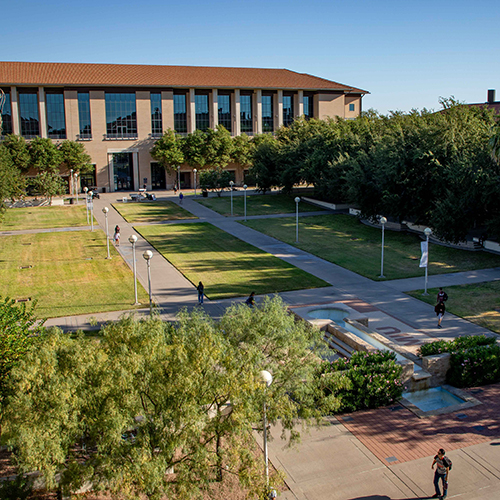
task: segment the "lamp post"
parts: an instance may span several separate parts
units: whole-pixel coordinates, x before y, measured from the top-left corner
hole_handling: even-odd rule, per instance
[[[178,186],[179,192],[181,188],[180,183],[180,164],[177,168],[178,174]]]
[[[105,216],[105,227],[107,246],[107,259],[110,259],[109,238],[108,229],[108,215],[109,209],[108,207],[104,207],[102,210]]]
[[[233,190],[234,182],[231,180],[229,184],[230,184],[231,198],[231,216],[233,216]]]
[[[381,259],[381,272],[379,277],[381,278],[385,278],[383,271],[384,269],[384,240],[385,224],[387,223],[387,219],[385,217],[381,217],[379,221],[382,227],[382,238]]]
[[[197,169],[195,168],[193,169],[194,177],[194,197],[196,198],[197,195],[196,190],[197,185],[196,183],[196,179]]]
[[[70,169],[70,175],[69,180],[70,186],[70,197],[72,197],[74,192],[74,184],[73,169]]]
[[[152,300],[151,281],[151,277],[150,262],[153,256],[153,254],[150,250],[146,250],[143,254],[143,258],[147,261],[148,277],[149,298],[150,312],[150,316],[152,313]]]
[[[83,189],[85,195],[86,209],[87,221],[87,225],[89,225],[89,209],[88,192],[88,188],[86,185]]]
[[[139,304],[138,300],[137,283],[136,261],[136,258],[135,245],[137,241],[137,236],[133,234],[129,237],[129,241],[132,245],[133,257],[133,264],[134,286],[134,292],[135,300],[134,305],[138,305]]]
[[[300,197],[296,197],[294,201],[295,201],[296,205],[296,243],[299,243],[299,207]]]
[[[260,374],[262,382],[265,384],[264,391],[263,419],[263,433],[264,453],[265,465],[266,487],[269,492],[269,476],[268,457],[267,434],[267,429],[266,400],[267,396],[266,391],[267,387],[271,385],[273,378],[270,372],[266,370],[261,370]]]
[[[426,296],[429,295],[427,291],[428,275],[429,252],[429,238],[432,233],[432,230],[428,227],[424,230],[424,234],[426,235],[426,241],[427,257],[425,265],[425,287],[424,292],[422,295]]]
[[[246,184],[243,186],[244,190],[244,221],[246,222],[247,213],[246,206],[246,191],[248,186]]]
[[[78,197],[78,188],[77,184],[78,180],[78,172],[74,172],[74,191],[76,198],[76,204],[78,205],[79,202]]]

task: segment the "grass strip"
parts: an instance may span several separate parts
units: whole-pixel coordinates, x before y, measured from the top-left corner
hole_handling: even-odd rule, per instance
[[[446,304],[446,311],[455,315],[461,317],[478,325],[500,334],[500,280],[491,282],[453,286],[445,288],[449,298]],[[418,290],[407,292],[411,296],[430,304],[435,305],[438,288],[428,289],[429,296],[422,296],[423,290]],[[443,323],[446,323],[446,315]]]
[[[54,228],[87,226],[87,218],[85,205],[83,201],[80,205],[60,206],[50,206],[15,208],[10,208],[5,211],[4,215],[0,220],[0,231],[41,229]]]
[[[171,201],[157,201],[155,202],[150,202],[116,203],[112,204],[113,208],[129,223],[148,222],[156,222],[168,220],[173,220],[196,219],[197,217]]]
[[[381,265],[381,230],[362,224],[357,218],[346,215],[325,215],[299,219],[299,244],[295,243],[296,226],[294,218],[267,219],[247,221],[245,225],[273,237],[369,278],[379,280]],[[397,279],[424,276],[424,268],[418,268],[421,254],[420,245],[421,239],[416,234],[385,231],[384,260],[384,274],[387,279]],[[475,252],[446,247],[430,243],[428,274],[438,274],[488,268],[500,266],[500,256],[483,252]]]
[[[197,223],[195,224],[185,224],[146,226],[135,228],[146,239],[189,280],[196,286],[200,280],[204,283],[206,295],[211,299],[220,299],[249,295],[253,290],[258,294],[268,294],[278,292],[328,286],[326,282],[307,273],[277,258],[250,245],[208,223]]]
[[[296,213],[296,208],[295,197],[281,194],[274,195],[257,195],[247,196],[247,216],[262,215],[269,215],[287,213]],[[223,197],[214,197],[203,199],[196,199],[197,202],[225,216],[231,216],[231,197],[229,193],[225,193]],[[244,196],[233,194],[233,216],[244,216]],[[323,211],[323,209],[310,204],[302,200],[299,204],[299,212]]]
[[[37,313],[39,317],[56,317],[133,309],[134,295],[133,273],[110,243],[111,260],[106,259],[106,240],[103,231],[73,231],[58,233],[43,233],[0,237],[0,253],[2,257],[0,264],[0,295],[16,299],[38,300]],[[139,301],[144,305],[148,305],[148,295],[140,284],[138,290]]]

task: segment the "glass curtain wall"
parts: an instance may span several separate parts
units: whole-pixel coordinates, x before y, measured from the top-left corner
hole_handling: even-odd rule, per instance
[[[91,121],[90,108],[90,101],[89,92],[78,92],[78,101],[79,123],[79,139],[91,139],[92,137]]]
[[[240,95],[240,129],[242,133],[253,133],[252,112],[252,95]]]
[[[113,163],[114,185],[115,191],[130,190],[134,190],[133,173],[133,162],[132,153],[115,153],[112,155],[113,159]]]
[[[174,130],[179,133],[187,133],[187,121],[186,98],[186,94],[185,93],[181,94],[174,94]]]
[[[274,131],[273,108],[273,95],[262,95],[262,131],[265,133],[271,133]]]
[[[135,93],[106,93],[105,95],[107,138],[126,139],[137,139],[136,101]]]
[[[289,95],[284,95],[283,98],[283,124],[284,126],[288,126],[292,124],[293,120],[293,96]]]
[[[57,92],[46,92],[45,96],[46,100],[47,135],[50,139],[66,139],[65,111],[64,106],[64,95],[62,91]]]
[[[199,130],[206,131],[209,127],[209,96],[206,94],[195,94],[195,109],[196,125],[196,129]]]
[[[5,136],[13,133],[12,122],[12,115],[11,106],[10,93],[5,91],[5,99],[2,112],[1,121],[1,126],[2,128],[0,134],[1,136]]]
[[[39,122],[38,95],[36,91],[28,92],[24,91],[18,93],[21,135],[25,138],[29,139],[40,135]]]
[[[218,123],[226,128],[230,132],[232,132],[231,107],[231,96],[227,94],[218,94]]]
[[[152,137],[161,137],[163,133],[162,126],[162,108],[161,93],[150,93],[151,109],[151,117]]]
[[[313,118],[313,96],[311,95],[304,95],[303,98],[303,110],[306,120]]]

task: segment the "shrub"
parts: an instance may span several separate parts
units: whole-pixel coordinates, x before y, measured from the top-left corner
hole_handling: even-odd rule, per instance
[[[341,401],[340,411],[354,411],[367,408],[375,408],[390,404],[401,397],[403,388],[400,378],[402,373],[402,367],[396,363],[396,354],[388,351],[378,351],[374,353],[357,352],[353,354],[350,360],[340,359],[331,363],[324,363],[322,367],[323,373],[332,372],[342,372],[350,381],[349,387],[339,389],[336,395],[340,397]]]
[[[31,495],[32,491],[32,487],[30,482],[27,478],[22,475],[18,475],[14,480],[5,480],[0,483],[0,500],[25,500]]]
[[[488,384],[496,382],[500,380],[500,345],[478,345],[468,349],[462,349],[452,353],[450,361],[450,368],[447,373],[447,383],[457,387],[470,387]]]
[[[450,341],[439,340],[422,345],[419,350],[419,356],[425,356],[439,354],[447,352],[455,352],[459,350],[465,350],[473,348],[477,346],[491,345],[495,344],[496,339],[492,337],[486,337],[484,334],[479,336],[462,336]]]

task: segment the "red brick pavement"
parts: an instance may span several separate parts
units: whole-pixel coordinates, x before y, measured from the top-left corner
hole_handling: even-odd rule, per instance
[[[390,465],[435,455],[437,449],[443,448],[447,451],[466,447],[500,438],[500,383],[478,388],[473,388],[466,390],[484,404],[460,411],[439,416],[420,418],[406,408],[391,410],[395,406],[357,412],[338,416],[338,420],[378,458],[386,465]],[[395,456],[395,461],[386,460]],[[459,418],[464,414],[466,418]]]

